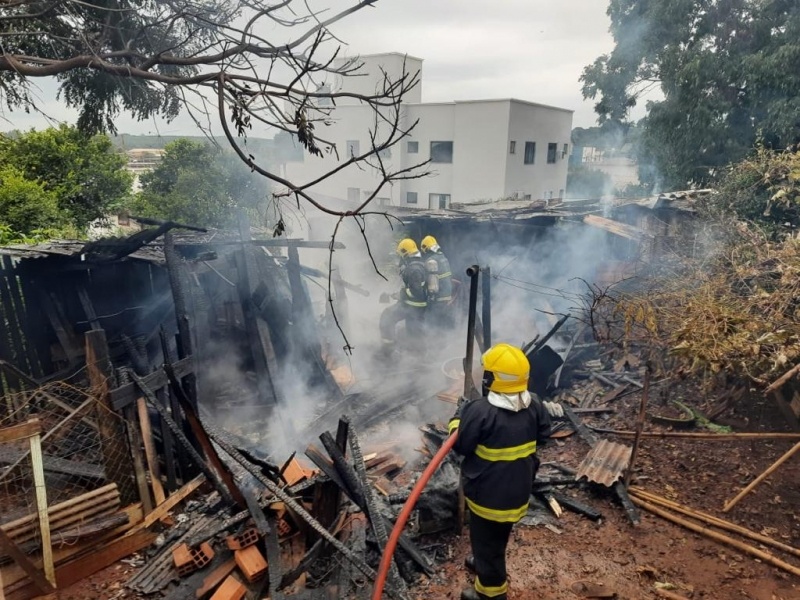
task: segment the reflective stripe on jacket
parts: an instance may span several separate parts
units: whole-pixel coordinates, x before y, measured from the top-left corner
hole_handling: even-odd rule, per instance
[[[467,505],[474,514],[489,520],[500,522],[516,522],[526,514],[531,487],[538,462],[536,458],[537,443],[550,435],[550,421],[540,402],[534,398],[529,407],[521,407],[517,411],[492,405],[486,397],[465,404],[458,418],[451,421],[450,428],[458,427],[458,436],[454,449],[465,457],[462,464],[462,474]]]

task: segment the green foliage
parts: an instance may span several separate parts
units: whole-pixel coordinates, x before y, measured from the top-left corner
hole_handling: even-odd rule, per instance
[[[27,180],[36,182],[55,199],[61,223],[69,223],[82,231],[93,221],[104,217],[110,211],[128,201],[133,176],[123,168],[126,162],[125,156],[114,149],[108,137],[104,135],[86,135],[76,128],[63,125],[58,127],[40,131],[33,130],[19,135],[0,138],[0,165],[11,167],[22,173]]]
[[[63,217],[59,212],[56,198],[54,193],[46,189],[42,183],[27,179],[22,171],[10,165],[5,165],[0,168],[0,224],[3,228],[2,238],[16,239],[20,235],[29,234],[36,230],[54,227],[64,224]]]
[[[235,223],[237,208],[256,209],[264,203],[268,189],[266,179],[250,172],[244,163],[230,152],[224,152],[209,144],[185,139],[180,139],[167,144],[161,163],[151,172],[141,176],[142,190],[131,203],[131,212],[135,215],[170,220],[198,226],[213,227],[225,227]]]
[[[755,222],[774,232],[787,223],[796,228],[800,226],[800,151],[778,152],[759,147],[752,156],[727,168],[717,185],[718,193],[707,199],[703,205],[704,210],[714,216],[733,216],[737,218]]]
[[[749,0],[611,0],[608,11],[616,44],[612,52],[597,59],[582,75],[584,97],[599,100],[595,106],[601,123],[624,123],[643,93],[659,85],[664,99],[650,102],[642,133],[640,163],[654,165],[649,180],[661,180],[666,187],[684,187],[688,182],[706,183],[718,169],[747,155],[759,137],[771,148],[786,148],[800,139],[800,6],[797,2]]]
[[[568,198],[599,198],[610,193],[612,186],[611,179],[609,175],[598,170],[585,167],[586,166],[570,166],[567,177],[567,182],[566,193]]]

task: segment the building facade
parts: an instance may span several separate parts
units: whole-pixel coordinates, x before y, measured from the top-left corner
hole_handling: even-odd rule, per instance
[[[514,99],[459,101],[440,103],[423,103],[419,82],[406,97],[401,109],[401,129],[417,123],[408,136],[380,155],[388,170],[402,170],[430,160],[422,169],[430,172],[429,176],[395,182],[378,193],[375,204],[413,207],[436,210],[456,205],[507,199],[532,200],[562,198],[565,191],[573,111]],[[338,151],[318,158],[305,152],[301,161],[286,163],[286,176],[296,184],[316,179],[353,155],[362,154],[372,148],[368,131],[376,129],[375,116],[371,108],[349,98],[338,98],[330,116],[328,127],[317,127],[317,136],[335,144]],[[332,91],[369,95],[380,89],[384,71],[390,79],[399,79],[405,73],[421,73],[423,60],[394,53],[360,57],[363,75],[338,79],[329,84]],[[312,188],[312,192],[345,199],[354,205],[371,196],[381,179],[378,169],[347,168]],[[379,143],[388,130],[384,122],[377,125]]]

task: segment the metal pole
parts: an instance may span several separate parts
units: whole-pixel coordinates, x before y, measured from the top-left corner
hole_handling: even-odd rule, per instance
[[[482,273],[482,313],[483,335],[484,346],[487,350],[492,344],[491,339],[491,271],[489,265],[481,269]]]
[[[478,277],[480,270],[479,265],[473,265],[466,270],[466,274],[470,277],[470,288],[467,331],[466,352],[464,362],[464,398],[468,400],[472,400],[472,394],[474,390],[474,383],[472,375],[473,352],[478,291]]]

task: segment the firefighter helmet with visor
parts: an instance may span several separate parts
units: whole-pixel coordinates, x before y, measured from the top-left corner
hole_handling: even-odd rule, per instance
[[[397,254],[404,258],[411,255],[417,254],[419,251],[415,242],[411,238],[407,238],[400,241],[398,245],[396,250]]]
[[[521,349],[504,343],[499,343],[488,350],[482,355],[481,362],[484,369],[483,384],[489,390],[499,393],[517,393],[527,390],[530,368],[529,361]]]
[[[437,240],[433,236],[429,235],[422,239],[421,244],[421,248],[423,252],[427,252],[431,250],[436,251],[439,246]]]

